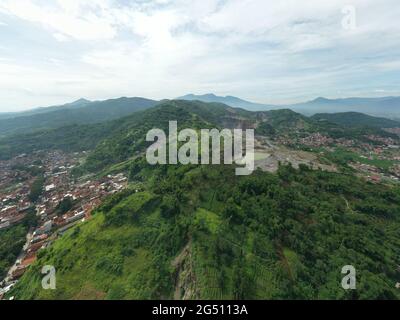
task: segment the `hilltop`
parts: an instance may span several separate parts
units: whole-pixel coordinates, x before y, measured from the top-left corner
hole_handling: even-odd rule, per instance
[[[183,96],[177,99],[190,100],[197,100],[205,102],[218,102],[226,104],[233,107],[243,108],[252,111],[261,111],[283,109],[290,109],[299,113],[309,116],[319,113],[324,113],[352,112],[365,113],[374,116],[400,119],[400,97],[359,98],[330,99],[321,97],[305,102],[282,105],[261,104],[252,102],[231,96],[223,97],[211,93],[203,95],[197,95],[191,94]]]
[[[208,102],[213,102],[222,103],[233,107],[246,109],[252,111],[263,111],[273,109],[277,107],[275,106],[264,104],[251,102],[237,97],[231,96],[218,96],[214,94],[210,93],[208,94],[200,95],[190,94],[177,98],[179,100],[197,101]]]
[[[370,116],[362,113],[354,112],[347,112],[343,113],[332,113],[316,114],[311,118],[318,120],[324,120],[344,126],[357,127],[368,126],[366,127],[385,128],[389,128],[400,127],[400,122],[384,118]]]
[[[367,143],[366,135],[375,134],[390,140],[391,136],[377,128],[350,128],[327,121],[310,118],[288,109],[254,112],[217,103],[206,103],[198,101],[166,100],[151,108],[106,123],[66,127],[67,137],[59,136],[61,129],[45,131],[41,144],[49,149],[64,147],[70,152],[87,146],[90,151],[85,161],[73,170],[76,176],[91,174],[99,177],[122,171],[129,177],[129,188],[111,196],[92,212],[92,218],[74,227],[37,255],[38,259],[27,271],[10,294],[18,299],[307,299],[399,299],[399,293],[394,287],[399,275],[397,271],[400,222],[398,211],[400,192],[398,185],[375,184],[358,177],[344,164],[346,171],[340,174],[342,158],[334,159],[343,153],[299,150],[310,143],[347,143],[346,138],[361,145]],[[148,145],[144,138],[149,129],[159,128],[168,133],[169,120],[177,121],[179,128],[228,128],[255,129],[257,147],[264,170],[257,170],[247,177],[235,176],[234,165],[154,165],[149,165],[143,155]],[[57,272],[57,291],[41,290],[41,265],[55,265]],[[342,267],[350,264],[357,268],[357,290],[345,291],[340,286]],[[294,147],[278,145],[285,141],[292,143]],[[0,144],[11,149],[15,144]]]
[[[378,128],[372,128],[368,130],[360,129],[356,126],[344,126],[333,122],[322,121],[317,117],[311,118],[288,109],[252,112],[241,108],[236,108],[220,103],[206,103],[198,101],[172,100],[165,100],[151,108],[147,107],[143,110],[139,110],[134,102],[132,107],[137,111],[115,120],[91,124],[75,124],[49,129],[38,129],[31,133],[21,134],[0,138],[0,159],[5,159],[19,154],[40,150],[58,149],[66,151],[72,151],[95,150],[88,160],[93,160],[90,166],[93,170],[115,161],[125,159],[138,150],[133,150],[138,145],[144,147],[143,141],[145,132],[154,127],[167,130],[169,120],[176,120],[183,126],[189,127],[193,124],[196,129],[201,124],[206,128],[210,126],[218,128],[254,128],[259,135],[278,135],[282,134],[292,137],[296,136],[300,133],[307,134],[318,132],[335,137],[358,137],[365,132],[389,135]],[[107,109],[110,105],[108,100],[101,103]],[[131,101],[117,99],[114,104],[120,103],[124,105],[124,101]],[[133,141],[142,141],[141,145],[133,142]],[[130,110],[130,105],[122,107]],[[196,124],[197,119],[202,122]],[[87,110],[88,114],[92,111]]]
[[[398,190],[369,184],[353,177],[318,171],[311,171],[305,167],[299,170],[282,166],[276,175],[258,171],[248,177],[236,177],[232,168],[225,166],[159,166],[152,168],[139,158],[130,169],[130,180],[140,185],[111,197],[95,211],[93,219],[73,228],[47,249],[40,251],[38,260],[22,278],[11,294],[18,299],[395,299],[400,297],[394,286],[396,279],[398,237],[394,231],[400,227],[397,205],[400,200]],[[357,267],[357,290],[346,291],[341,289],[341,267],[350,264]],[[41,265],[54,265],[57,271],[57,290],[42,290],[40,269]]]
[[[93,102],[81,99],[72,103],[61,106],[36,109],[31,111],[14,114],[6,119],[0,118],[0,137],[2,136],[29,133],[36,131],[43,130],[52,129],[75,124],[89,124],[98,123],[115,119],[128,115],[134,112],[147,109],[157,104],[157,101],[141,98],[120,98]]]
[[[314,100],[302,103],[292,105],[292,109],[307,115],[312,115],[318,113],[333,113],[354,112],[363,113],[374,116],[392,118],[400,118],[400,97],[391,97],[369,98],[356,98],[330,99],[321,97]]]

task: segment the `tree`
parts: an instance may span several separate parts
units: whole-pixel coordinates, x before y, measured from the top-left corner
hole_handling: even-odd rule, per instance
[[[31,187],[31,190],[29,196],[28,196],[30,201],[32,202],[36,202],[39,198],[43,191],[43,187],[44,183],[45,180],[43,176],[38,177],[33,183]]]
[[[163,198],[161,206],[161,213],[165,218],[170,217],[179,213],[179,203],[177,198],[173,195],[165,195]]]
[[[66,197],[62,201],[61,200],[57,206],[56,210],[60,216],[64,214],[72,209],[74,203],[71,197]]]

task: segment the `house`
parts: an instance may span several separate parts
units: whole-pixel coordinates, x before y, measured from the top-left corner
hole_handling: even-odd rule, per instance
[[[373,175],[372,177],[371,175],[371,180],[375,182],[380,182],[381,181],[381,177],[378,175]]]
[[[20,278],[25,273],[26,269],[26,267],[24,266],[20,266],[22,267],[19,267],[12,273],[11,278],[12,280],[16,280]]]
[[[86,212],[82,211],[76,214],[71,217],[69,217],[66,219],[67,223],[70,223],[81,219],[85,217],[85,213]]]
[[[44,240],[48,238],[49,237],[45,234],[44,234],[37,236],[33,238],[30,242],[32,244],[43,241]]]
[[[33,235],[36,236],[45,234],[50,233],[51,229],[52,229],[53,223],[50,219],[49,221],[46,221],[41,227],[34,231]]]
[[[49,192],[55,189],[55,185],[54,184],[50,184],[50,185],[45,186],[45,191],[48,192]]]
[[[0,230],[3,230],[9,227],[10,227],[10,223],[9,221],[5,221],[5,222],[0,224]]]

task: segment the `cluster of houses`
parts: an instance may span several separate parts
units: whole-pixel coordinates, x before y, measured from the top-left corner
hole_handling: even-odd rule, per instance
[[[25,216],[26,211],[31,207],[31,203],[28,197],[31,189],[31,186],[34,180],[32,176],[27,172],[13,169],[15,167],[8,161],[0,161],[0,231],[8,228],[15,224],[20,222]]]
[[[310,134],[303,138],[300,138],[300,144],[311,147],[319,147],[329,145],[333,143],[334,141],[335,140],[331,138],[323,135],[319,133],[312,133],[314,134]]]
[[[367,164],[358,162],[349,162],[349,165],[363,175],[368,180],[374,182],[380,182],[383,180],[395,182],[400,181],[400,146],[397,140],[391,137],[387,137],[375,135],[366,135],[364,141],[344,138],[340,138],[334,139],[317,132],[310,134],[305,137],[297,138],[293,139],[287,136],[282,136],[277,138],[278,143],[292,147],[301,145],[316,149],[323,147],[330,152],[336,152],[338,148],[342,148],[356,154],[365,159],[372,160],[377,160],[392,161],[394,165],[384,172],[379,168],[371,164]]]
[[[106,196],[122,190],[127,186],[128,180],[122,173],[106,176],[101,178],[77,180],[72,177],[71,171],[79,161],[81,154],[68,155],[61,152],[50,152],[41,158],[40,166],[43,171],[44,183],[40,197],[34,204],[27,200],[33,177],[28,177],[23,188],[17,188],[10,193],[2,191],[8,187],[0,189],[0,230],[19,222],[25,217],[25,211],[34,206],[39,223],[35,230],[31,230],[27,236],[27,241],[18,259],[10,270],[6,278],[0,284],[0,293],[9,290],[35,260],[39,250],[48,246],[60,235],[78,223],[90,219],[92,210],[98,206]],[[24,162],[35,161],[36,157],[32,156],[23,156]],[[10,186],[16,181],[10,180]],[[60,203],[68,203],[62,207]],[[7,163],[0,164],[5,167]],[[17,192],[23,190],[21,194]]]

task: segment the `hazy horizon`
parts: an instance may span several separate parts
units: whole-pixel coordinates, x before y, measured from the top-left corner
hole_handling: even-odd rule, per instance
[[[165,99],[171,100],[175,100],[181,97],[192,94],[196,96],[201,96],[206,95],[213,94],[219,97],[223,97],[224,98],[229,96],[232,97],[239,98],[248,102],[259,104],[265,104],[261,102],[245,99],[242,97],[234,96],[229,94],[227,95],[220,95],[213,93],[201,93],[197,94],[193,93],[188,93],[178,97],[158,99],[153,99],[148,97],[140,96],[126,96],[112,97],[104,99],[88,99],[84,97],[76,98],[70,101],[65,101],[58,104],[50,105],[37,106],[26,108],[21,108],[17,110],[13,111],[2,111],[0,105],[0,114],[3,113],[25,112],[34,110],[36,109],[62,106],[76,102],[80,100],[87,100],[90,102],[97,102],[117,99],[124,98],[141,98],[153,100],[158,101]],[[294,105],[309,102],[321,98],[329,100],[344,99],[355,99],[359,98],[364,99],[385,98],[398,97],[396,96],[363,96],[354,97],[356,96],[343,97],[339,97],[335,98],[318,96],[313,98],[309,100],[304,100],[291,103],[287,104],[279,103],[281,104],[270,104],[273,106],[280,107],[278,106],[287,107],[291,105]]]
[[[264,104],[282,105],[311,100],[321,96],[331,98],[356,97],[400,96],[399,80],[400,62],[399,22],[400,8],[395,0],[374,1],[340,0],[325,2],[314,0],[304,2],[287,0],[278,3],[258,0],[242,1],[197,0],[188,2],[177,0],[139,1],[119,0],[96,0],[88,2],[81,0],[58,0],[51,3],[37,0],[2,0],[0,6],[0,112],[21,111],[43,106],[59,105],[84,97],[90,100],[104,100],[112,97],[137,96],[155,99],[173,98],[189,93],[201,94],[211,92],[223,96],[229,95]]]

